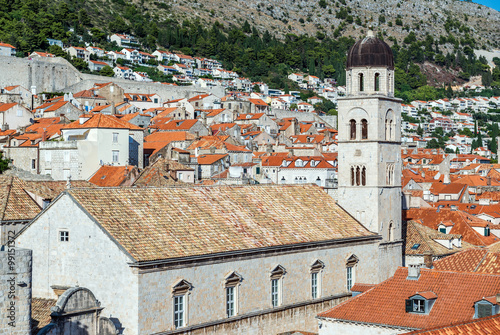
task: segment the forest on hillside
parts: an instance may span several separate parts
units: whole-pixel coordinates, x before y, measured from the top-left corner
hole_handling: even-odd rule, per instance
[[[280,40],[269,31],[260,32],[246,21],[240,26],[225,27],[218,22],[206,27],[198,20],[178,22],[174,20],[160,20],[144,11],[141,6],[121,0],[111,0],[113,11],[103,7],[100,13],[90,12],[87,3],[83,0],[72,1],[22,0],[0,0],[0,40],[14,45],[18,51],[18,56],[23,57],[33,51],[48,50],[47,37],[62,40],[65,45],[82,46],[88,42],[107,49],[119,49],[107,41],[107,36],[112,33],[129,33],[135,35],[141,43],[143,49],[151,52],[158,48],[168,49],[190,55],[215,58],[223,63],[224,68],[235,71],[253,80],[267,82],[271,88],[296,89],[295,84],[286,78],[289,73],[299,71],[323,78],[332,78],[340,85],[345,84],[345,64],[347,51],[354,43],[355,39],[342,36],[343,24],[336,28],[337,33],[333,39],[319,33],[314,36],[288,34]],[[418,99],[427,100],[453,95],[449,87],[430,87],[421,69],[423,62],[430,62],[446,69],[456,71],[459,79],[468,80],[471,76],[482,75],[484,84],[494,87],[490,94],[497,94],[500,84],[500,66],[491,71],[484,57],[477,58],[474,53],[475,41],[467,35],[467,26],[457,20],[448,19],[445,26],[448,36],[426,36],[424,40],[418,40],[411,30],[400,45],[395,39],[379,31],[377,36],[391,44],[395,59],[395,72],[397,95],[407,101]],[[346,19],[343,27],[353,20],[348,11],[340,9],[338,14]],[[460,31],[463,37],[455,37],[453,31]],[[104,20],[108,25],[96,24]],[[400,24],[396,17],[395,24]]]

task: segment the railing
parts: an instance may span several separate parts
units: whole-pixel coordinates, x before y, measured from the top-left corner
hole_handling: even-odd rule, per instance
[[[325,188],[338,188],[338,181],[335,179],[325,179]]]

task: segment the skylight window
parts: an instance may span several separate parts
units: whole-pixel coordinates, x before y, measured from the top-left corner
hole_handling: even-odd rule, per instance
[[[420,246],[421,245],[417,243],[415,244],[410,248],[413,250],[417,250]]]

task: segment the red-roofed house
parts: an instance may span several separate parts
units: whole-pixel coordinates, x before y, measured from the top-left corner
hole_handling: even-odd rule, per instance
[[[31,120],[33,119],[33,114],[30,110],[23,106],[17,103],[0,103],[0,123],[2,130],[11,129],[17,129],[29,125]]]
[[[6,43],[0,42],[0,56],[15,56],[16,54],[16,49],[15,47],[11,45]]]
[[[234,122],[241,125],[246,124],[251,124],[255,125],[258,129],[266,132],[272,135],[277,134],[278,126],[275,121],[268,116],[264,113],[258,113],[254,114],[241,114],[236,118]]]
[[[0,90],[0,103],[18,103],[30,109],[32,108],[33,101],[32,100],[32,92],[22,86],[18,85],[12,86],[7,86],[1,89]]]
[[[143,168],[143,129],[120,119],[112,115],[97,114],[81,115],[78,120],[67,125],[61,129],[63,141],[47,142],[40,143],[40,174],[49,174],[56,180],[64,180],[70,177],[79,180],[90,178],[102,165],[124,166],[129,164]]]
[[[186,131],[191,133],[197,136],[204,136],[209,135],[209,131],[203,124],[200,120],[194,119],[188,119],[186,120],[173,120],[163,125],[158,125],[157,128],[161,131]]]
[[[496,301],[496,296],[500,289],[500,276],[462,272],[441,271],[426,269],[420,269],[417,265],[409,268],[399,267],[393,277],[366,291],[317,316],[321,323],[318,335],[348,334],[400,334],[415,330],[441,326],[459,322],[467,321],[497,313],[500,304]]]

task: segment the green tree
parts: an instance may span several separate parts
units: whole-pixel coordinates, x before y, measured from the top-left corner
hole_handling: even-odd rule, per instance
[[[3,157],[3,153],[1,151],[0,153],[0,174],[9,169],[10,169],[9,165],[10,161],[9,159]]]
[[[100,75],[104,76],[113,77],[114,75],[114,73],[113,68],[112,68],[109,66],[105,66],[99,71]]]

